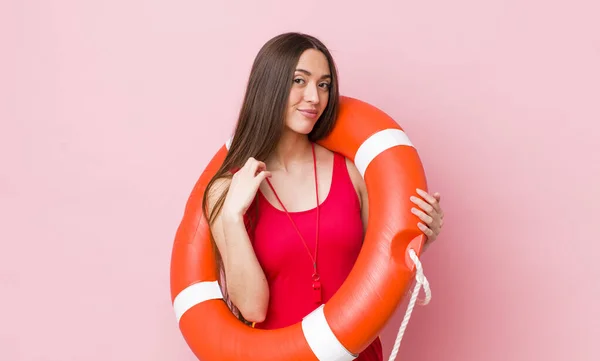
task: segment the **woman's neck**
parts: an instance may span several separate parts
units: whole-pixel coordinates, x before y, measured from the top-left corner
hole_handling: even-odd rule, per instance
[[[286,172],[297,165],[305,163],[308,161],[312,162],[312,156],[311,143],[307,135],[300,134],[289,130],[285,130],[276,148],[271,156],[266,160],[267,169],[273,170],[281,170]]]

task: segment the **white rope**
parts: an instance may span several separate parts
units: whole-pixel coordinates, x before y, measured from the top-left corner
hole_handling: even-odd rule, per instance
[[[424,275],[422,266],[414,250],[410,248],[409,254],[415,265],[416,269],[416,283],[404,318],[398,332],[396,340],[388,361],[394,361],[398,353],[402,339],[418,297],[419,292],[422,286],[426,295],[424,300],[420,301],[421,306],[429,303],[431,299],[431,292],[427,278]]]

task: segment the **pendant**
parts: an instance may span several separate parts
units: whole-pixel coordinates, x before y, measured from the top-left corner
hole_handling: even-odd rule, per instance
[[[320,278],[318,274],[314,274],[313,277],[313,281],[312,285],[313,291],[313,298],[315,303],[320,304],[322,303],[322,292],[321,287]]]

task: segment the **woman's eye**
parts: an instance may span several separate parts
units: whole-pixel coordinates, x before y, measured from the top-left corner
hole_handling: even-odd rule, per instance
[[[294,82],[298,84],[303,84],[304,82],[305,81],[301,78],[298,78],[294,79]]]
[[[331,87],[331,84],[327,83],[322,83],[319,85],[323,88],[328,89]]]

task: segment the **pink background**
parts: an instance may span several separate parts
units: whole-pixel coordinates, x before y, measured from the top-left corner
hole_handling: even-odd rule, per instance
[[[600,8],[591,1],[492,0],[343,2],[339,1],[221,1],[2,1],[0,8],[0,223],[0,361],[194,360],[178,330],[169,299],[169,263],[173,237],[192,185],[215,150],[227,139],[239,107],[250,64],[262,43],[279,32],[297,30],[317,35],[330,47],[340,67],[342,92],[377,105],[401,122],[422,154],[432,190],[441,191],[448,221],[443,234],[422,260],[434,294],[431,305],[416,308],[398,358],[404,360],[485,361],[508,360],[599,360],[600,304],[599,220],[600,176],[600,26],[597,20]],[[404,311],[404,304],[383,336],[387,355]]]

